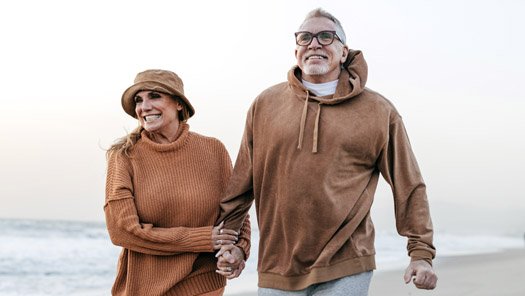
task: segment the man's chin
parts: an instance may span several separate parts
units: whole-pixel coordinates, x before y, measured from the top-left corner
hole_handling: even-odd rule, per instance
[[[315,65],[311,66],[305,66],[303,70],[304,74],[309,75],[325,75],[328,71],[328,67],[326,66],[318,65]]]

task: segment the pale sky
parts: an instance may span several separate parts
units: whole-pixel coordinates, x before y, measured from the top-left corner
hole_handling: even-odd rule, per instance
[[[1,1],[0,8],[0,68],[1,94],[0,218],[66,219],[103,221],[105,166],[104,149],[138,124],[121,109],[120,94],[131,84],[137,72],[150,68],[168,69],[177,72],[184,81],[186,93],[197,113],[189,122],[193,131],[218,138],[225,144],[234,161],[242,134],[246,112],[253,99],[265,88],[285,80],[287,71],[295,64],[293,35],[308,11],[321,6],[340,19],[346,32],[349,48],[362,50],[369,66],[368,87],[381,93],[392,101],[402,115],[427,185],[432,214],[437,226],[447,231],[469,220],[447,217],[450,213],[479,215],[471,225],[507,225],[513,229],[525,229],[525,219],[516,218],[516,213],[525,213],[524,175],[525,157],[525,92],[522,84],[525,77],[524,4],[519,0],[470,1],[438,0],[312,1],[297,0],[233,1]],[[382,183],[375,200],[376,222],[385,223],[381,213],[392,213],[391,194]]]

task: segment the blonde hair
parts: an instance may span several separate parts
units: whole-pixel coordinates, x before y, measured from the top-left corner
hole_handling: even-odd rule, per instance
[[[106,151],[106,157],[109,158],[113,153],[118,152],[123,153],[127,156],[129,157],[130,156],[130,152],[132,148],[138,141],[141,137],[141,134],[144,129],[141,125],[127,135],[116,140],[114,144]]]

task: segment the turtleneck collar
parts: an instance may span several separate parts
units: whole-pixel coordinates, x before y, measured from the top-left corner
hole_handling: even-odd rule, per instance
[[[186,123],[181,123],[178,130],[177,134],[177,138],[173,142],[164,144],[156,143],[158,142],[153,141],[151,135],[146,130],[142,131],[141,135],[144,145],[156,151],[162,152],[167,151],[172,151],[177,150],[183,147],[186,143],[190,135],[189,130],[189,125]]]

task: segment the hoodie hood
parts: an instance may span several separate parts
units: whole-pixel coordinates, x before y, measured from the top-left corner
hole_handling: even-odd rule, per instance
[[[302,73],[300,68],[296,64],[288,73],[288,82],[295,94],[295,95],[304,100],[309,96],[309,100],[313,100],[326,105],[334,105],[345,101],[360,94],[364,90],[367,79],[368,69],[366,62],[361,51],[359,50],[349,50],[348,56],[346,62],[343,64],[337,87],[336,92],[330,100],[325,97],[320,97],[310,96],[306,87],[302,84],[301,79]]]
[[[319,122],[321,114],[321,105],[335,105],[348,100],[358,95],[364,90],[367,78],[367,74],[368,70],[366,62],[361,51],[357,50],[349,50],[347,59],[343,65],[339,77],[339,81],[335,92],[332,98],[312,96],[303,84],[301,80],[302,71],[296,64],[288,73],[288,82],[295,95],[300,99],[305,100],[300,123],[298,144],[297,149],[302,149],[303,139],[308,109],[308,103],[310,100],[318,102],[318,108],[314,127],[312,153],[318,153]]]

